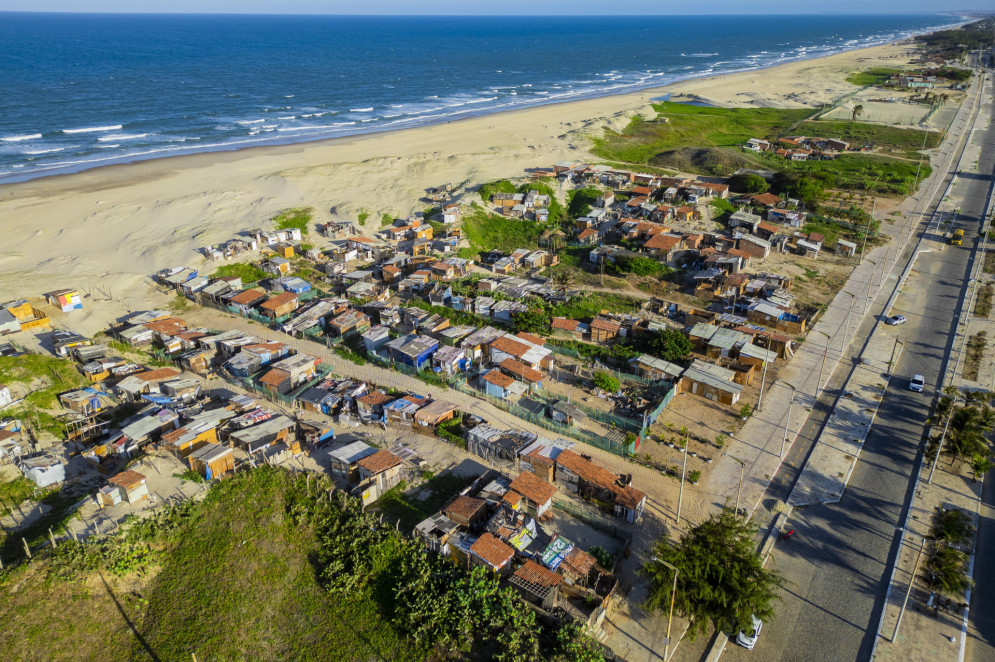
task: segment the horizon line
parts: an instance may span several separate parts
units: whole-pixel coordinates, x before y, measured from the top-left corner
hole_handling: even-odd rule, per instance
[[[420,13],[379,13],[373,14],[359,13],[297,12],[243,12],[203,11],[199,12],[181,11],[113,11],[39,10],[0,10],[0,14],[55,14],[78,15],[219,16],[323,16],[385,18],[394,17],[423,17],[427,18],[456,17],[500,18],[537,17],[576,18],[595,17],[599,18],[612,17],[628,18],[635,17],[654,17],[691,16],[710,17],[733,16],[769,16],[773,17],[796,16],[964,16],[970,14],[981,14],[987,16],[995,16],[995,10],[968,10],[919,11],[915,12],[853,12],[799,11],[791,12],[757,13],[746,12],[698,13],[671,12],[667,13],[601,13],[565,14],[561,12],[547,13],[513,14],[459,13],[432,14]]]

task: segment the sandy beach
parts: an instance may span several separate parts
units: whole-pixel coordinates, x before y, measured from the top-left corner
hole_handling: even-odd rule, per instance
[[[558,160],[590,160],[589,137],[609,128],[622,129],[635,114],[653,115],[649,100],[667,92],[726,106],[812,107],[820,105],[856,89],[844,80],[850,72],[876,66],[899,66],[908,62],[912,53],[908,44],[891,44],[781,65],[773,68],[682,82],[641,92],[552,105],[393,132],[315,142],[167,158],[0,186],[0,210],[5,240],[0,251],[0,299],[34,296],[59,287],[99,288],[115,299],[101,304],[105,312],[147,308],[154,302],[149,274],[162,268],[181,265],[214,269],[195,249],[229,239],[241,230],[267,226],[267,219],[288,206],[314,206],[317,222],[337,218],[353,221],[362,209],[378,220],[382,212],[401,217],[427,206],[419,201],[427,187],[453,182],[476,183],[521,175],[524,169],[550,165]],[[365,229],[375,233],[380,223],[372,219]],[[74,315],[73,327],[86,320]]]

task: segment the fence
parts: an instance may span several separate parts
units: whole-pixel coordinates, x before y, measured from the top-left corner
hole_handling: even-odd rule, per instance
[[[646,422],[644,430],[649,428],[658,418],[663,412],[667,406],[675,396],[677,392],[677,388],[671,388],[656,407],[646,415]]]

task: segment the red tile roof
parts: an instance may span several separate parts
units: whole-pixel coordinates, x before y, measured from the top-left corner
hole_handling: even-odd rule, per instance
[[[401,464],[402,462],[401,458],[386,450],[381,450],[371,455],[363,458],[358,461],[358,465],[372,474],[378,474],[388,470]]]
[[[618,495],[622,492],[622,488],[616,485],[617,476],[609,471],[588,461],[579,455],[568,449],[563,449],[556,458],[557,464],[582,478],[587,482],[609,490]]]
[[[555,317],[551,321],[551,328],[555,329],[571,331],[576,331],[581,323],[577,320]]]
[[[521,362],[511,358],[507,358],[499,364],[501,369],[510,374],[525,380],[535,383],[541,382],[545,376],[540,372]]]
[[[759,204],[767,206],[773,206],[783,201],[777,196],[770,193],[764,193],[752,196],[750,199]]]
[[[587,577],[597,560],[590,554],[575,546],[564,558],[560,567],[566,566],[576,574],[582,577]]]
[[[531,343],[538,346],[543,346],[547,343],[543,338],[526,332],[520,332],[516,334],[516,337]]]
[[[531,472],[527,471],[522,473],[509,485],[509,490],[519,493],[533,503],[539,505],[549,502],[555,494],[556,488],[552,485],[543,481]]]
[[[289,292],[284,292],[275,295],[260,305],[260,308],[273,311],[289,304],[297,302],[297,295]]]
[[[529,345],[513,338],[508,336],[503,336],[490,343],[490,347],[515,357],[522,357],[530,349]]]
[[[357,402],[367,405],[373,406],[386,404],[394,400],[393,396],[381,391],[374,391],[364,395],[356,399]]]
[[[762,229],[768,232],[777,233],[779,229],[778,227],[769,223],[765,221],[761,221],[757,226],[758,229]]]
[[[174,369],[168,368],[157,368],[159,369],[150,370],[136,374],[135,377],[143,381],[150,382],[157,382],[177,377],[181,374]]]
[[[605,331],[618,334],[622,326],[619,323],[599,317],[593,320],[590,324],[590,329]]]
[[[486,502],[482,499],[461,495],[455,499],[452,503],[443,510],[444,514],[451,517],[454,516],[467,520],[472,520],[480,511],[486,507]]]
[[[268,386],[277,387],[284,381],[290,378],[290,374],[288,371],[278,368],[273,368],[260,378],[259,382]]]
[[[507,564],[514,556],[514,549],[508,545],[489,533],[485,533],[471,545],[470,551],[490,565],[495,568],[500,568]]]
[[[244,305],[251,305],[265,296],[265,291],[257,288],[252,288],[241,291],[230,299],[232,303]]]
[[[662,233],[651,236],[643,245],[644,248],[655,250],[671,250],[678,246],[682,241],[682,237],[674,235],[664,234]]]
[[[483,375],[483,379],[503,389],[506,389],[512,385],[515,380],[511,377],[502,373],[498,370],[492,370]]]
[[[646,497],[645,493],[637,489],[630,486],[625,486],[620,492],[616,493],[616,497],[615,502],[625,508],[632,510],[636,510]]]

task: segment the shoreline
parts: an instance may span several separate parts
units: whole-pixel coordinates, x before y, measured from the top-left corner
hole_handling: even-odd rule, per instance
[[[52,173],[41,170],[26,172],[22,175],[12,174],[0,176],[0,198],[5,187],[28,183],[41,179],[72,176],[96,170],[121,166],[136,166],[147,162],[208,155],[237,154],[263,149],[290,148],[301,145],[318,144],[329,144],[333,141],[353,140],[371,136],[379,136],[472,120],[602,99],[617,98],[663,92],[674,86],[721,79],[730,76],[760,74],[788,65],[818,61],[868,50],[907,43],[917,35],[930,33],[940,28],[935,27],[927,31],[904,37],[900,39],[835,51],[831,53],[791,58],[769,65],[753,68],[735,69],[718,73],[699,74],[675,79],[662,85],[635,88],[621,92],[605,94],[592,93],[565,100],[542,101],[516,108],[468,112],[463,116],[448,120],[419,122],[415,120],[411,125],[391,129],[379,127],[363,132],[349,133],[337,136],[292,138],[261,140],[254,144],[239,146],[243,143],[220,144],[208,149],[198,150],[192,147],[190,152],[157,156],[142,155],[107,157],[107,163],[99,165],[86,165],[92,161],[51,168]],[[941,29],[948,29],[964,23],[956,23]]]
[[[912,52],[907,44],[900,42],[782,64],[772,68],[693,79],[632,93],[542,105],[414,128],[281,145],[192,154],[93,168],[80,172],[0,185],[0,213],[6,222],[6,242],[0,250],[0,290],[12,297],[27,297],[64,287],[106,292],[114,301],[85,302],[85,310],[65,320],[85,331],[90,315],[105,317],[164,303],[152,287],[148,275],[163,268],[185,265],[210,273],[218,266],[197,252],[199,248],[228,240],[242,231],[268,226],[269,219],[287,207],[314,207],[314,221],[355,220],[365,211],[371,220],[358,230],[369,235],[379,230],[383,214],[402,218],[425,208],[425,189],[447,183],[478,183],[522,175],[527,168],[548,167],[558,161],[601,161],[590,152],[590,139],[607,129],[621,131],[635,115],[652,113],[650,100],[663,92],[732,107],[815,107],[859,88],[844,81],[849,72],[872,67],[906,64]],[[323,246],[328,242],[312,235],[312,242]]]

